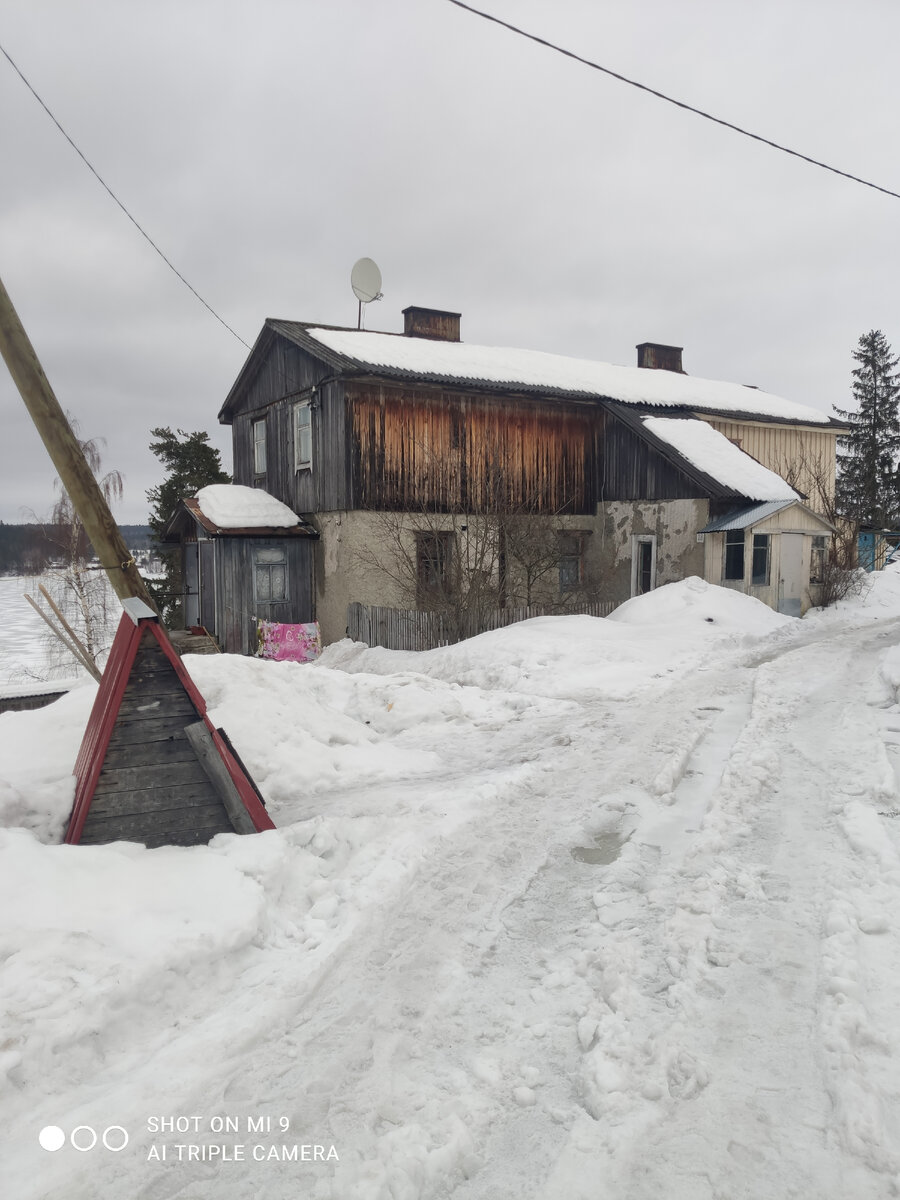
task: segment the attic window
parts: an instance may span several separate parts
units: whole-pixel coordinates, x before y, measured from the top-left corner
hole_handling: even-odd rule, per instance
[[[309,400],[296,404],[294,411],[294,436],[295,470],[312,469],[312,410]]]
[[[266,473],[266,420],[263,418],[252,422],[253,465],[254,465],[254,477],[264,477]]]

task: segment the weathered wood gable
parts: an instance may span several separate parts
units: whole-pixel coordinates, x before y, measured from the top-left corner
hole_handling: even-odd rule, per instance
[[[661,501],[681,499],[716,499],[741,500],[741,494],[723,485],[689,464],[674,451],[659,444],[656,438],[642,427],[640,415],[610,403],[607,409],[602,447],[601,482],[602,499],[613,501]],[[669,409],[664,415],[674,415]]]
[[[250,486],[260,486],[298,512],[330,511],[348,508],[349,450],[346,442],[344,388],[333,368],[270,328],[258,343],[246,369],[219,416],[232,422],[233,464],[234,483]],[[313,429],[312,470],[295,470],[293,442],[294,407],[301,402],[310,402],[314,412]],[[261,419],[266,421],[267,469],[263,478],[255,474],[253,456],[253,424]]]

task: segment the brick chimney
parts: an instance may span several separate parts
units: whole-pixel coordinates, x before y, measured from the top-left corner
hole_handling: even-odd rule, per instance
[[[415,306],[411,306],[403,309],[404,321],[404,334],[408,336],[455,342],[460,342],[460,324],[461,314]]]
[[[638,359],[637,364],[639,368],[656,369],[665,370],[677,373],[685,373],[682,366],[682,356],[683,348],[648,342],[637,344]]]

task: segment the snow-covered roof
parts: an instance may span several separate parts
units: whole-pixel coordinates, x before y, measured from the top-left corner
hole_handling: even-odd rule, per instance
[[[220,529],[277,528],[292,528],[302,523],[300,518],[287,506],[263,490],[235,484],[215,484],[200,489],[197,494],[197,501],[201,513]]]
[[[831,422],[825,413],[752,387],[698,378],[665,370],[628,367],[530,350],[492,347],[369,331],[302,326],[294,327],[328,350],[365,368],[407,376],[474,384],[504,385],[514,388],[610,399],[623,403],[750,415],[769,419],[827,425]],[[277,322],[275,326],[285,333],[291,329],[291,322]]]
[[[641,418],[644,425],[649,432],[675,450],[689,462],[716,480],[751,500],[766,501],[799,500],[798,493],[781,477],[758,462],[704,420],[668,418],[650,416]]]

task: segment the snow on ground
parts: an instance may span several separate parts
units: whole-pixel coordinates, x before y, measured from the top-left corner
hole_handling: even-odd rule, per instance
[[[900,1195],[900,1083],[895,1068],[899,979],[900,570],[885,571],[862,596],[796,622],[736,594],[689,579],[624,605],[611,619],[541,618],[437,651],[402,654],[341,642],[313,666],[213,656],[188,660],[199,685],[265,794],[278,830],[198,848],[62,847],[57,841],[71,801],[71,769],[94,689],[88,684],[41,712],[0,715],[0,1120],[5,1135],[4,1193],[16,1197],[365,1200],[627,1200],[719,1198],[865,1200]],[[130,1135],[125,1150],[41,1149],[39,1130],[119,1127]],[[302,1161],[304,1144],[332,1157]],[[182,1133],[160,1122],[185,1117]]]

